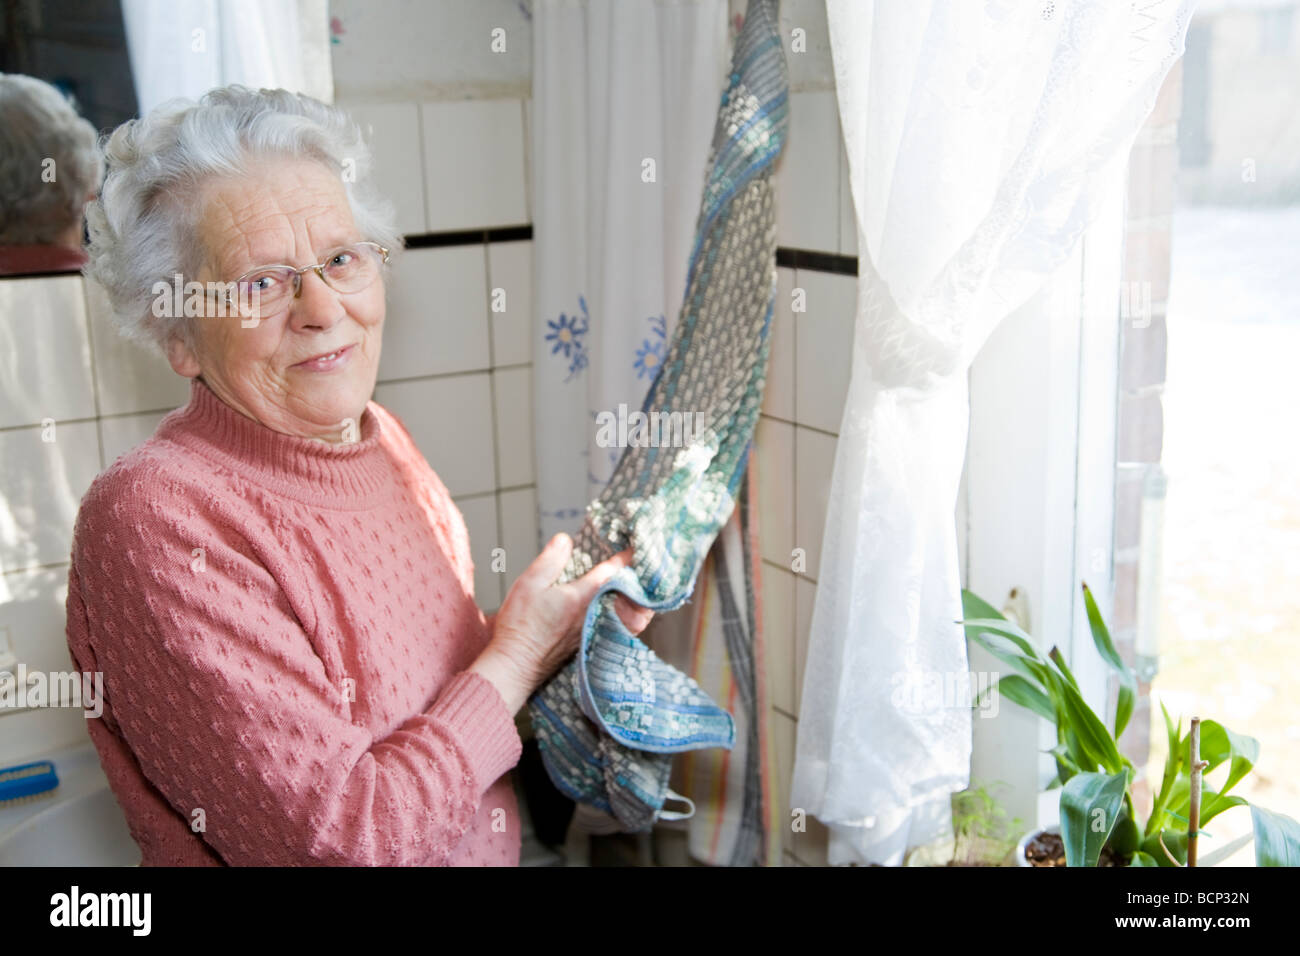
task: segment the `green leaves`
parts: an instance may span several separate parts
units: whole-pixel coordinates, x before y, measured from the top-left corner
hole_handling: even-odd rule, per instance
[[[1199,823],[1202,828],[1221,812],[1236,806],[1246,805],[1247,801],[1242,797],[1223,794],[1203,779],[1201,805]],[[1169,805],[1165,810],[1166,814],[1175,818],[1186,829],[1190,815],[1190,773],[1180,775],[1172,789]]]
[[[1251,808],[1256,854],[1256,865],[1262,867],[1300,867],[1300,823],[1285,815],[1269,811],[1252,804]]]
[[[1217,768],[1226,760],[1230,760],[1229,775],[1222,789],[1225,794],[1250,771],[1258,759],[1260,748],[1258,739],[1234,733],[1213,720],[1203,720],[1200,725],[1200,758],[1208,762],[1207,773]],[[1186,754],[1190,745],[1190,730],[1188,736],[1180,742],[1181,752]]]
[[[1002,677],[996,690],[1013,702],[1057,725],[1060,745],[1052,751],[1057,758],[1058,774],[1062,782],[1081,770],[1094,771],[1101,767],[1113,774],[1125,765],[1106,728],[1084,701],[1073,676],[1057,650],[1044,657],[1031,636],[973,593],[964,590],[962,597],[965,618],[962,622],[970,639],[1017,673]]]
[[[1116,736],[1087,704],[1061,652],[1055,647],[1044,657],[1030,635],[972,592],[963,591],[963,624],[970,639],[1018,673],[1001,678],[997,690],[1017,704],[1056,724],[1060,746],[1052,751],[1057,758],[1059,778],[1065,783],[1074,773],[1103,771],[1113,776],[1129,766],[1116,745]],[[1121,673],[1121,683],[1135,692],[1136,679],[1132,671],[1124,665],[1114,647],[1096,605],[1085,585],[1085,602],[1095,642],[1106,660]],[[1133,694],[1122,690],[1115,726],[1122,730],[1133,710]]]
[[[1167,757],[1160,788],[1154,800],[1153,807],[1145,829],[1146,836],[1150,836],[1159,830],[1164,823],[1165,809],[1172,797],[1173,789],[1187,754],[1180,749],[1181,733],[1181,721],[1175,726],[1161,701],[1161,708],[1167,735]]]
[[[1117,774],[1123,767],[1125,762],[1119,753],[1115,740],[1095,713],[1084,700],[1072,676],[1066,668],[1059,651],[1054,647],[1050,655],[1067,679],[1056,682],[1060,708],[1064,711],[1071,727],[1078,736],[1079,742],[1086,756],[1086,764],[1091,768],[1100,765],[1110,774]],[[1085,766],[1085,760],[1078,760],[1079,766]]]
[[[1005,617],[990,604],[986,602],[969,590],[963,590],[961,595],[963,606],[963,617],[968,618],[987,618],[1005,621]]]
[[[1136,674],[1121,658],[1114,645],[1094,599],[1085,582],[1082,587],[1088,621],[1099,655],[1118,673],[1120,681],[1115,719],[1112,728],[1113,735],[1117,740],[1123,732],[1133,712],[1137,686]]]
[[[981,631],[971,632],[970,628],[987,624],[988,620],[963,621],[968,629],[968,635],[993,656],[1030,679],[1042,682],[1044,678],[1042,664],[1031,654],[1026,654],[1013,640],[1002,634],[990,631]]]
[[[1055,724],[1058,744],[1047,752],[1055,758],[1058,774],[1050,789],[1059,785],[1061,830],[1068,866],[1095,866],[1107,842],[1118,856],[1131,858],[1132,866],[1185,866],[1190,809],[1189,738],[1161,704],[1168,745],[1166,764],[1146,827],[1139,829],[1128,787],[1134,768],[1115,743],[1133,716],[1137,685],[1136,675],[1119,654],[1087,584],[1082,585],[1088,624],[1099,655],[1118,674],[1120,687],[1114,719],[1110,727],[1088,706],[1062,653],[1055,646],[1044,656],[1030,635],[970,591],[962,592],[966,636],[1016,672],[1002,677],[995,688],[1010,701]],[[1257,739],[1233,732],[1212,719],[1200,722],[1200,759],[1206,762],[1205,774],[1227,764],[1227,777],[1218,790],[1203,776],[1199,822],[1201,829],[1224,811],[1248,802],[1228,792],[1252,770],[1261,752]],[[1252,806],[1257,861],[1260,866],[1300,866],[1300,823],[1286,816]]]
[[[1030,681],[1018,675],[1008,675],[1001,678],[996,686],[998,693],[1014,703],[1031,710],[1050,721],[1055,721],[1056,714],[1050,699],[1036,686]]]
[[[1144,838],[1140,850],[1154,860],[1156,866],[1167,867],[1182,866],[1186,864],[1187,848],[1187,833],[1170,830],[1160,829]],[[1177,862],[1170,859],[1170,853]],[[1162,845],[1169,851],[1168,855]]]
[[[1127,769],[1112,775],[1097,773],[1078,773],[1063,786],[1060,800],[1061,834],[1066,854],[1067,866],[1096,866],[1102,849],[1120,821],[1129,775]],[[1134,826],[1134,843],[1137,830]]]
[[[1122,859],[1128,859],[1139,850],[1142,837],[1139,829],[1136,823],[1129,814],[1127,810],[1123,810],[1108,842],[1112,850]]]
[[[1113,732],[1088,705],[1069,666],[1057,647],[1042,655],[1029,634],[970,591],[963,591],[963,624],[970,639],[1017,672],[1001,678],[996,689],[1009,700],[1056,724],[1058,744],[1049,751],[1056,760],[1061,792],[1061,825],[1068,866],[1095,866],[1102,849],[1114,833],[1113,850],[1126,858],[1136,852],[1141,835],[1133,818],[1127,789],[1133,766],[1120,752],[1115,738],[1132,715],[1137,678],[1118,655],[1096,605],[1085,585],[1084,592],[1090,627],[1100,654],[1121,674],[1122,689]]]
[[[1213,720],[1203,720],[1200,724],[1200,758],[1208,763],[1203,773],[1200,825],[1204,826],[1220,813],[1235,806],[1248,805],[1244,798],[1228,795],[1228,791],[1250,772],[1259,754],[1259,743],[1255,738],[1235,733]],[[1177,821],[1185,832],[1190,812],[1190,769],[1188,762],[1190,747],[1190,729],[1186,735],[1173,725],[1162,705],[1170,749],[1160,789],[1155,799],[1146,830],[1148,834]],[[1206,775],[1226,762],[1229,766],[1227,779],[1220,790],[1210,784]]]

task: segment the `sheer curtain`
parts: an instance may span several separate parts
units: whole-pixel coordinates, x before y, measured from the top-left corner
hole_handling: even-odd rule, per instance
[[[999,321],[1028,299],[1067,257],[1099,207],[1101,187],[1113,182],[1168,70],[1180,54],[1195,0],[982,0],[978,2],[827,0],[829,33],[858,230],[860,265],[852,374],[833,474],[799,719],[792,801],[831,827],[830,862],[900,862],[904,852],[941,834],[949,824],[948,795],[968,785],[971,732],[969,702],[942,693],[899,694],[900,686],[943,687],[969,674],[961,617],[954,509],[966,442],[968,365]]]
[[[333,102],[333,84],[330,51],[328,0],[123,0],[122,9],[130,62],[141,116],[166,99],[180,96],[196,99],[211,88],[237,83],[254,88],[283,88],[310,95],[325,102]]]

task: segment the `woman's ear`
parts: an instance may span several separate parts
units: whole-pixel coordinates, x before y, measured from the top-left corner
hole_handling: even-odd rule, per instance
[[[179,331],[175,331],[169,335],[165,350],[168,361],[177,374],[187,378],[193,378],[199,375],[201,371],[200,364],[194,351]]]

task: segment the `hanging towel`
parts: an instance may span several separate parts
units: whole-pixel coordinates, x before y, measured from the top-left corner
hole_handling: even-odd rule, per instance
[[[776,235],[771,174],[788,130],[788,77],[778,30],[778,0],[750,0],[715,126],[683,304],[667,355],[640,409],[648,421],[655,415],[673,436],[673,422],[703,425],[690,442],[656,444],[631,439],[603,492],[589,506],[570,561],[559,581],[575,580],[605,558],[631,547],[634,562],[608,579],[588,608],[578,655],[530,699],[529,711],[549,778],[566,795],[611,816],[629,833],[650,829],[656,819],[689,816],[692,811],[664,811],[673,753],[709,747],[733,747],[736,722],[690,678],[666,664],[625,628],[614,610],[615,591],[643,606],[662,611],[678,608],[689,598],[708,549],[733,510],[739,484],[745,472],[765,381],[776,280],[774,261]],[[629,439],[646,438],[634,425]]]
[[[707,750],[689,752],[681,759],[681,791],[697,808],[688,825],[688,851],[695,860],[715,866],[780,865],[780,838],[775,763],[770,757],[769,708],[767,703],[761,573],[759,568],[756,519],[751,503],[757,500],[755,467],[752,459],[733,514],[715,541],[696,584],[696,597],[691,604],[689,670],[702,687],[735,714],[738,741],[731,751]]]

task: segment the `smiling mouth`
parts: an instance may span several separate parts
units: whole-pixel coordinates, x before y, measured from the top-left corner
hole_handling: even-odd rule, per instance
[[[302,367],[321,366],[328,365],[343,357],[347,356],[354,347],[353,345],[345,345],[331,352],[321,354],[311,358],[295,364],[293,367]]]
[[[329,362],[353,347],[349,345],[344,345],[330,352],[323,352],[319,355],[313,355],[312,358],[301,360],[303,361],[295,364],[301,365],[310,365],[317,362]]]

